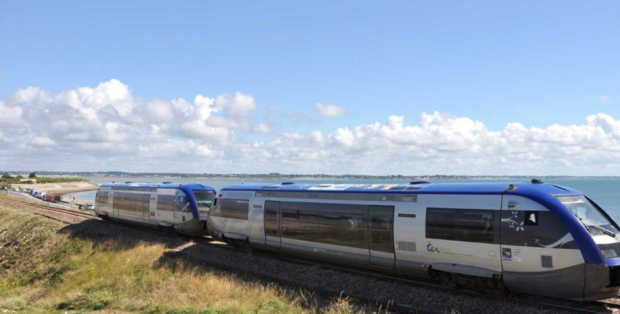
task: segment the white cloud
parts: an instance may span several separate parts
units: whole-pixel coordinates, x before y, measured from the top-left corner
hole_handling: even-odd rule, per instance
[[[599,96],[599,99],[602,101],[608,102],[612,100],[612,98],[610,96],[603,94]]]
[[[16,103],[26,103],[45,104],[50,103],[54,100],[48,93],[36,87],[26,87],[28,88],[21,89],[16,92],[15,93],[12,98],[12,101]]]
[[[253,126],[252,132],[257,133],[269,134],[272,133],[272,130],[266,125],[262,123],[260,123]]]
[[[346,114],[346,109],[343,107],[338,106],[331,104],[322,104],[321,102],[317,102],[316,104],[316,108],[318,112],[319,115],[323,117],[337,117],[342,116]]]
[[[215,107],[214,104],[215,103],[214,99],[209,98],[201,95],[196,95],[194,102],[194,110],[196,117],[200,120],[205,120],[210,117],[212,113],[220,111],[220,109]],[[192,109],[185,111],[187,115],[192,114]]]
[[[64,103],[78,110],[85,110],[92,109],[99,110],[106,106],[110,106],[116,109],[121,116],[126,116],[132,111],[134,103],[130,92],[128,86],[115,79],[101,83],[94,88],[88,87],[82,87],[58,94],[56,98],[56,102]]]
[[[163,123],[171,121],[174,117],[174,111],[173,113],[174,108],[173,104],[169,102],[161,100],[156,100],[151,102],[146,105],[146,110],[151,122],[159,123]]]
[[[25,88],[0,101],[0,153],[3,163],[14,169],[30,169],[44,158],[52,168],[45,170],[100,170],[261,173],[269,172],[300,173],[432,174],[441,173],[468,174],[545,174],[620,175],[620,120],[602,113],[586,116],[582,123],[572,125],[528,126],[518,122],[509,123],[497,130],[490,130],[482,121],[435,112],[421,114],[419,122],[411,123],[409,117],[395,115],[384,117],[384,121],[337,128],[302,132],[294,127],[278,132],[272,128],[273,121],[262,121],[253,116],[259,105],[253,96],[241,93],[206,96],[198,94],[191,102],[182,98],[143,100],[132,95],[128,86],[115,79],[92,87],[83,87],[56,93],[33,87]],[[287,119],[281,115],[277,119]]]
[[[226,94],[219,95],[215,100],[215,107],[226,111],[228,115],[234,118],[247,118],[257,107],[256,102],[253,96],[245,94],[240,92],[236,92],[234,96]]]
[[[23,112],[23,109],[19,107],[15,107],[7,105],[4,102],[0,101],[0,123],[14,124],[18,124],[20,123],[20,119]]]
[[[194,120],[183,123],[182,128],[189,137],[194,138],[198,138],[207,140],[212,141],[220,141],[222,142],[232,140],[234,136],[231,131],[223,127],[215,127],[206,125],[205,123],[199,120]]]
[[[48,137],[46,136],[40,136],[33,138],[32,143],[33,145],[38,146],[52,146],[56,144],[55,142]]]

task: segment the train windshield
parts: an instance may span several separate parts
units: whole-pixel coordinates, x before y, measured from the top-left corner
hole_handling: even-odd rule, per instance
[[[615,234],[619,232],[608,219],[583,195],[577,196],[557,196],[558,200],[570,210],[591,234],[606,234],[615,238]]]
[[[214,191],[202,190],[192,190],[193,193],[199,207],[208,207],[210,208],[214,198],[215,198],[215,194]]]

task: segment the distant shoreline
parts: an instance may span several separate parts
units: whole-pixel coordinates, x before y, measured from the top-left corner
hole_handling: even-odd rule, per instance
[[[118,172],[43,172],[37,172],[37,175],[44,176],[78,177],[82,178],[93,177],[126,178],[132,178],[136,177],[147,178],[186,178],[209,179],[244,179],[267,180],[391,180],[406,181],[429,180],[492,180],[511,179],[530,180],[534,178],[543,179],[569,179],[576,178],[609,179],[620,178],[620,176],[587,176],[565,175],[355,175],[351,174],[341,175],[315,174],[282,174],[278,173],[260,174],[215,174],[203,173],[199,174],[185,173],[140,173]],[[23,175],[28,173],[28,171],[9,171],[8,173],[12,175]]]

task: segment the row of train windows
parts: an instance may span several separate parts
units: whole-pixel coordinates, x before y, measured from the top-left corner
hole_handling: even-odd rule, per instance
[[[149,211],[150,198],[150,194],[134,193],[114,192],[113,207],[116,210],[127,212],[136,212]],[[157,201],[157,209],[167,211],[189,211],[189,202],[187,196],[159,195]],[[96,202],[104,203],[108,203],[108,192],[99,192],[96,197]]]
[[[364,215],[350,213],[332,214],[310,211],[303,211],[287,209],[282,209],[282,237],[287,238],[315,242],[353,247],[362,248],[367,248],[364,237]]]
[[[223,199],[220,200],[221,215],[223,218],[227,218],[243,220],[248,220],[249,208],[249,201],[247,200]]]
[[[190,209],[189,201],[187,196],[183,195],[173,196],[175,195],[159,195],[157,201],[157,210],[174,211],[189,211]]]
[[[267,236],[278,237],[365,249],[369,248],[365,236],[365,216],[369,209],[369,205],[332,204],[320,203],[278,202],[266,201],[265,206],[265,232]],[[375,211],[384,211],[383,215],[371,215],[371,231],[372,249],[378,251],[393,252],[393,227],[392,208],[374,206]],[[281,222],[278,224],[278,216],[279,206],[281,206]]]
[[[426,219],[426,238],[483,243],[497,243],[494,230],[495,220],[495,212],[491,210],[457,209],[435,208],[427,208]]]
[[[113,206],[114,210],[117,210],[119,213],[124,214],[135,215],[142,216],[144,212],[148,212],[149,208],[149,204],[150,194],[125,193],[119,192],[114,193]]]

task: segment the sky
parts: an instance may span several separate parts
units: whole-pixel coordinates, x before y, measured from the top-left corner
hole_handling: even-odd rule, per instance
[[[485,175],[620,175],[620,2],[522,1],[511,3],[492,1],[425,2],[417,1],[65,1],[0,1],[0,171],[107,171],[217,173],[389,174],[414,175],[439,174]]]

